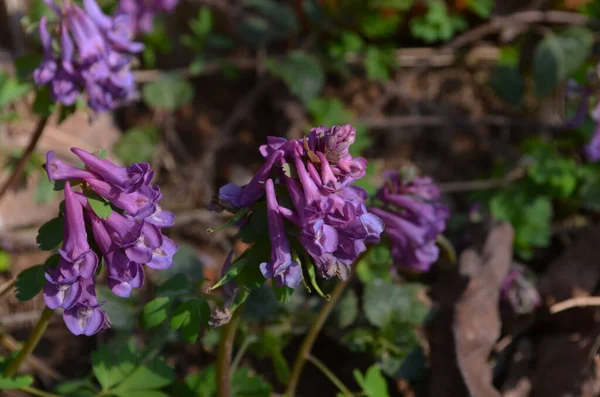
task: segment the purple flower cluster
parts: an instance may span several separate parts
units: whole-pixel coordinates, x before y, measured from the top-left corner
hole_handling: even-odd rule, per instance
[[[105,15],[94,0],[83,0],[84,5],[83,9],[67,0],[64,1],[62,8],[52,0],[44,0],[51,6],[58,18],[58,24],[50,30],[47,18],[43,17],[40,22],[40,36],[44,51],[44,55],[41,65],[34,71],[34,82],[39,85],[48,85],[53,99],[65,105],[73,105],[84,89],[87,93],[89,106],[96,111],[105,111],[114,109],[118,102],[128,99],[135,90],[134,78],[130,68],[133,54],[142,51],[143,44],[132,41],[134,33],[132,15],[125,13],[118,13],[113,16]],[[53,33],[56,33],[56,47],[53,41]]]
[[[178,246],[170,239],[162,234],[161,228],[174,225],[174,214],[161,209],[158,203],[161,197],[160,187],[150,184],[154,174],[148,163],[135,163],[128,167],[120,167],[109,161],[101,159],[81,149],[71,149],[85,165],[86,169],[73,167],[56,158],[51,150],[47,155],[45,167],[50,181],[65,181],[65,227],[63,245],[59,251],[60,260],[57,266],[46,273],[47,282],[44,288],[44,300],[50,309],[64,308],[64,321],[74,335],[91,335],[111,325],[97,300],[94,287],[99,258],[103,257],[107,270],[109,287],[117,296],[128,297],[133,288],[140,288],[144,281],[144,265],[154,269],[164,269],[172,266],[172,258]],[[114,210],[105,220],[98,217],[89,202],[85,192],[92,192],[104,198],[121,211]],[[98,251],[94,251],[87,240],[86,221],[90,228]],[[75,192],[70,183],[82,185],[83,193]]]
[[[156,14],[163,12],[170,12],[175,8],[179,0],[121,0],[120,5],[120,11],[128,14],[133,17],[134,29],[137,32],[149,33],[153,28],[153,19]]]
[[[541,305],[541,298],[533,282],[529,279],[523,266],[514,264],[505,279],[501,291],[501,298],[509,302],[515,312],[521,314],[526,314],[531,312]]]
[[[272,247],[270,260],[260,264],[260,269],[265,278],[274,278],[278,286],[296,287],[302,280],[302,269],[290,247],[289,235],[286,231],[285,219],[298,229],[297,241],[313,261],[321,276],[327,278],[337,276],[343,279],[348,277],[351,265],[366,248],[365,243],[378,243],[384,227],[383,222],[376,216],[368,212],[364,204],[367,194],[364,190],[351,184],[365,175],[366,160],[349,155],[349,147],[355,140],[355,129],[350,125],[313,128],[305,139],[289,141],[279,137],[268,137],[268,143],[259,148],[266,161],[249,184],[242,187],[231,184],[223,186],[219,192],[219,200],[227,206],[238,208],[251,207],[259,200],[266,196],[266,201],[269,235]]]
[[[386,182],[376,195],[376,199],[382,204],[368,209],[384,221],[386,228],[385,232],[391,243],[393,259],[398,267],[407,268],[417,271],[428,271],[439,255],[439,249],[436,244],[437,237],[444,231],[446,221],[450,215],[447,207],[438,202],[440,195],[439,187],[428,177],[417,177],[407,180],[401,172],[385,172]]]

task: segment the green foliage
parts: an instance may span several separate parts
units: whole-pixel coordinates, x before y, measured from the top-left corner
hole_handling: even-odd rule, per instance
[[[204,299],[195,298],[182,303],[176,310],[171,319],[171,328],[174,330],[181,329],[181,332],[186,342],[190,344],[195,343],[199,333],[201,326],[207,323],[210,315],[210,308]]]
[[[292,8],[285,4],[274,0],[242,0],[241,5],[249,12],[245,12],[239,22],[235,24],[236,32],[239,38],[248,44],[255,46],[265,46],[277,41],[288,38],[295,34],[299,29],[299,25],[296,14]]]
[[[0,375],[0,390],[17,390],[27,386],[31,386],[33,383],[33,377],[29,376],[20,376],[8,378]]]
[[[18,299],[23,302],[31,299],[37,295],[42,289],[46,281],[45,278],[45,272],[44,265],[36,265],[24,270],[18,275],[15,283],[17,300]]]
[[[260,358],[269,357],[274,367],[276,376],[281,384],[285,384],[289,381],[290,371],[289,366],[282,352],[285,346],[284,340],[279,333],[267,329],[259,335],[256,341],[251,346],[251,351]],[[248,338],[253,338],[252,333]]]
[[[582,27],[570,27],[557,34],[548,34],[538,45],[534,53],[533,67],[534,79],[536,86],[536,94],[540,97],[544,96],[551,92],[586,60],[592,48],[593,39],[592,33],[588,28]]]
[[[367,77],[371,80],[385,80],[389,79],[389,69],[395,65],[395,60],[393,55],[393,51],[381,48],[377,46],[369,45],[367,48],[364,61]]]
[[[96,293],[99,301],[104,303],[102,308],[110,319],[112,329],[129,331],[130,332],[138,327],[138,323],[137,319],[139,310],[140,300],[135,294],[127,298],[117,296],[105,285],[96,285]]]
[[[41,176],[36,185],[36,189],[34,195],[34,199],[36,203],[42,204],[47,203],[53,200],[56,195],[54,189],[54,182],[51,181],[44,175]]]
[[[84,195],[86,196],[87,200],[95,214],[97,216],[102,219],[106,219],[112,215],[112,209],[109,202],[91,190],[84,190]]]
[[[387,382],[377,366],[371,366],[364,375],[360,371],[355,369],[353,372],[354,377],[361,388],[365,396],[370,397],[389,397]]]
[[[381,243],[381,244],[374,246],[369,249],[364,257],[360,260],[356,266],[356,272],[358,277],[363,284],[368,284],[378,279],[389,280],[390,278],[390,269],[392,265],[392,259],[389,244]]]
[[[372,325],[381,328],[385,327],[393,323],[398,319],[403,322],[416,325],[421,324],[427,315],[428,310],[423,303],[418,300],[417,293],[421,287],[417,284],[407,283],[400,285],[387,281],[377,280],[366,285],[363,300],[363,305],[366,317]]]
[[[155,18],[152,31],[144,35],[143,39],[144,45],[144,49],[142,55],[145,65],[150,68],[155,67],[157,54],[166,55],[173,49],[172,42],[165,29],[164,23],[156,18]]]
[[[366,37],[373,39],[386,38],[397,32],[402,20],[401,14],[397,14],[389,16],[385,16],[378,12],[371,12],[365,14],[361,20],[359,28]]]
[[[177,388],[177,395],[183,397],[214,397],[216,394],[216,369],[214,365],[209,366],[201,369],[200,373],[192,375],[188,375],[185,379],[185,383]],[[268,397],[271,392],[271,386],[259,376],[251,376],[247,368],[239,368],[233,375],[231,379],[231,397]]]
[[[535,163],[528,169],[528,174],[531,179],[551,195],[560,199],[566,199],[574,192],[577,184],[577,165],[572,158],[562,156],[556,153],[550,146],[539,143],[534,146],[530,153]]]
[[[140,314],[140,326],[147,329],[154,328],[158,326],[167,319],[173,300],[171,297],[165,296],[167,297],[158,297],[147,303],[142,310]]]
[[[11,257],[9,253],[7,251],[1,250],[0,251],[0,273],[5,272],[9,269],[11,261]]]
[[[320,94],[325,81],[325,73],[321,64],[315,57],[301,50],[296,50],[289,53],[283,61],[270,60],[267,65],[272,74],[280,78],[285,82],[291,92],[295,94],[304,104],[308,104]]]
[[[339,328],[342,329],[346,328],[353,324],[357,317],[359,312],[359,303],[358,298],[355,292],[351,290],[346,291],[336,306],[333,315],[332,319]]]
[[[154,81],[145,85],[142,94],[144,102],[150,107],[164,111],[171,112],[191,103],[194,97],[194,89],[190,82],[177,74],[165,73],[161,77]]]
[[[47,222],[39,228],[37,236],[36,241],[40,249],[46,251],[52,250],[58,247],[62,242],[65,227],[64,222],[64,217],[56,217]]]
[[[139,126],[132,128],[125,132],[113,146],[113,150],[117,156],[123,163],[128,164],[139,162],[148,162],[155,156],[159,139],[159,132],[157,126],[148,125],[146,126]]]
[[[533,255],[532,247],[544,247],[549,244],[551,235],[551,223],[553,211],[550,199],[547,197],[531,195],[522,189],[514,188],[500,192],[492,197],[489,204],[491,213],[495,218],[510,222],[515,230],[515,248],[520,256],[526,259]]]
[[[455,14],[449,14],[447,6],[445,2],[438,0],[431,0],[428,4],[428,10],[424,16],[417,17],[411,20],[410,27],[411,32],[414,37],[422,39],[427,43],[431,43],[442,40],[449,40],[457,33],[467,28],[467,24],[462,16]]]
[[[158,358],[149,359],[144,355],[139,356],[130,345],[122,346],[116,349],[101,344],[97,351],[92,353],[92,367],[94,374],[102,388],[103,394],[112,395],[119,397],[166,396],[166,394],[157,390],[169,385],[175,381],[175,375],[174,370]]]
[[[25,95],[31,90],[32,86],[28,83],[21,83],[16,79],[9,77],[8,73],[4,72],[0,72],[0,110],[1,110],[13,103],[17,101]]]
[[[494,0],[466,0],[467,7],[477,15],[482,18],[489,18],[494,7]]]
[[[525,82],[520,72],[516,66],[515,66],[501,64],[494,67],[494,68],[491,72],[490,81],[490,85],[492,88],[500,98],[509,103],[517,106],[521,104],[525,88]]]

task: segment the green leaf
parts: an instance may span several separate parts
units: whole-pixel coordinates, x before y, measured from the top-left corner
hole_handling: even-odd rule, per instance
[[[401,14],[396,14],[389,16],[383,16],[377,10],[376,12],[366,13],[361,20],[359,28],[362,33],[367,37],[373,39],[386,38],[396,33],[402,20]]]
[[[387,244],[380,244],[370,248],[364,257],[360,260],[356,266],[356,272],[358,277],[363,284],[368,284],[378,279],[389,280],[391,279],[390,270],[393,260],[392,259],[390,248]]]
[[[421,39],[427,43],[431,43],[442,40],[448,40],[457,33],[467,28],[467,23],[462,16],[454,14],[449,14],[446,3],[439,0],[433,0],[428,2],[428,9],[425,15],[412,18],[410,24],[410,29],[413,36]]]
[[[9,253],[7,251],[1,250],[0,251],[0,273],[7,271],[9,269],[11,261],[11,257]]]
[[[285,4],[272,0],[242,0],[241,4],[246,8],[247,12],[242,13],[242,17],[236,23],[234,27],[237,32],[237,36],[245,42],[255,46],[266,46],[275,41],[285,39],[298,31],[299,25],[295,10]]]
[[[148,106],[166,111],[174,111],[192,102],[194,95],[194,90],[191,84],[187,80],[176,74],[163,74],[160,78],[148,84],[143,87],[143,97],[144,101]]]
[[[234,214],[235,215],[224,224],[214,229],[211,228],[207,229],[207,233],[214,233],[233,225],[243,218],[249,211],[249,208],[243,208]]]
[[[538,45],[534,53],[533,65],[534,79],[536,86],[536,93],[538,97],[543,97],[555,89],[560,82],[564,80],[580,66],[587,58],[592,48],[593,40],[593,33],[587,28],[578,26],[576,27],[570,27],[557,34],[548,34]]]
[[[306,271],[309,277],[309,280],[311,285],[320,296],[326,300],[329,300],[331,297],[327,293],[327,295],[323,293],[320,287],[317,282],[316,272],[316,268],[313,261],[309,258],[305,263],[305,265]]]
[[[237,278],[241,273],[245,267],[248,263],[247,254],[241,256],[232,262],[225,275],[215,284],[208,289],[211,291],[220,287]]]
[[[112,215],[112,209],[109,202],[92,191],[90,190],[85,190],[84,193],[92,209],[97,216],[102,219],[106,219]]]
[[[55,196],[54,186],[54,182],[49,181],[47,177],[42,177],[37,181],[34,197],[35,202],[41,204],[47,203],[53,200]]]
[[[185,383],[192,392],[194,392],[196,397],[213,397],[216,393],[216,368],[214,364],[209,366],[202,369],[198,374],[188,375],[185,379]]]
[[[362,353],[367,352],[375,342],[374,330],[367,328],[356,328],[351,331],[342,338],[342,342],[347,346],[350,351]]]
[[[96,151],[98,152],[93,153],[95,156],[103,160],[105,160],[108,154],[107,150],[101,147]]]
[[[359,306],[358,298],[354,290],[347,290],[344,294],[337,305],[335,309],[333,318],[337,325],[340,329],[344,329],[353,324],[358,314],[358,304]]]
[[[138,358],[128,345],[118,349],[112,349],[107,345],[101,344],[95,352],[92,352],[91,358],[92,362],[92,370],[104,392],[110,389],[125,379],[136,367]]]
[[[129,331],[130,332],[138,327],[137,320],[139,312],[139,308],[140,302],[137,296],[133,295],[127,298],[117,296],[105,285],[96,285],[96,292],[99,302],[105,302],[102,307],[102,308],[110,319],[112,329]]]
[[[467,0],[467,7],[477,15],[481,18],[489,18],[494,7],[494,0]]]
[[[175,296],[187,292],[194,292],[194,287],[190,281],[185,274],[181,273],[177,273],[159,286],[156,291],[157,296]]]
[[[40,249],[46,251],[52,250],[58,247],[61,243],[63,238],[64,230],[64,217],[57,217],[47,222],[39,228],[36,241]]]
[[[270,71],[276,76],[280,77],[286,84],[291,92],[295,94],[303,103],[307,105],[319,95],[325,82],[325,72],[319,61],[311,55],[301,50],[296,50],[291,52],[287,55],[286,59],[281,62],[270,60],[267,64]]]
[[[147,364],[139,366],[128,375],[117,387],[112,390],[112,393],[121,397],[130,397],[136,390],[140,393],[143,391],[147,393],[153,389],[157,389],[170,385],[175,379],[175,371],[163,361],[159,359],[155,359]],[[139,394],[141,396],[146,394]]]
[[[400,285],[395,284],[389,281],[377,280],[366,286],[363,298],[363,307],[367,318],[371,324],[377,327],[382,328],[390,324],[397,319],[404,322],[417,325],[421,324],[427,316],[428,310],[426,306],[418,299],[417,294],[421,287],[417,284],[407,283]]]
[[[592,178],[586,179],[581,188],[579,192],[579,197],[582,202],[582,206],[590,210],[600,212],[600,175]]]
[[[231,389],[232,397],[269,397],[271,393],[271,387],[265,380],[258,376],[251,376],[248,368],[241,368],[236,371],[231,380],[232,391]]]
[[[210,308],[207,302],[203,299],[192,299],[181,304],[175,312],[171,320],[171,328],[175,330],[180,328],[186,342],[192,345],[196,340],[201,326],[207,323],[210,315]]]
[[[41,62],[43,57],[41,53],[33,53],[21,56],[16,59],[14,64],[17,72],[17,78],[22,81],[24,80],[31,79],[34,71],[39,66]],[[41,3],[43,1],[38,1]]]
[[[137,126],[125,132],[113,146],[113,150],[119,159],[125,164],[129,164],[139,162],[150,162],[156,153],[159,140],[159,132],[156,126],[147,125],[149,126]]]
[[[288,286],[278,287],[273,282],[272,287],[275,296],[280,303],[285,303],[289,302],[293,295],[295,291],[295,289],[287,287]]]
[[[33,378],[30,376],[20,376],[9,378],[4,377],[0,374],[0,390],[16,390],[20,389],[24,387],[31,386],[33,383]]]
[[[514,105],[520,105],[521,103],[525,88],[525,83],[518,68],[514,66],[504,65],[496,65],[492,70],[489,84],[498,96],[505,101]]]
[[[143,328],[148,329],[156,327],[166,320],[172,303],[172,297],[158,297],[151,301],[146,304],[142,310],[140,317],[140,326]]]
[[[72,397],[92,397],[96,395],[95,391],[97,387],[88,377],[83,379],[76,379],[68,381],[62,382],[54,388],[54,392],[61,395]]]
[[[33,106],[33,111],[41,117],[49,117],[55,109],[57,104],[52,100],[48,86],[44,86],[42,87],[37,87],[35,100]]]
[[[355,379],[362,389],[366,397],[389,397],[387,382],[377,366],[374,365],[369,368],[364,376],[359,370],[355,369],[353,372]]]
[[[45,278],[45,270],[43,265],[36,265],[24,270],[18,275],[15,283],[16,291],[16,297],[21,301],[26,301],[31,299],[37,295],[42,289],[46,281]]]
[[[264,239],[255,243],[250,249],[246,251],[247,255],[248,265],[243,268],[236,280],[240,286],[249,290],[253,290],[259,288],[264,284],[266,280],[260,270],[260,264],[269,260],[270,258],[270,249],[271,244],[269,239]]]
[[[389,79],[389,69],[394,63],[393,55],[388,51],[373,45],[367,47],[364,61],[367,77],[371,80],[385,80]]]
[[[156,390],[139,389],[141,390],[116,390],[112,393],[119,397],[169,397],[169,395],[163,392]]]

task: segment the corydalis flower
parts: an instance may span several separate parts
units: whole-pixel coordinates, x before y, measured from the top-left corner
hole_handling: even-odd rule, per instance
[[[514,311],[520,314],[526,314],[535,310],[541,303],[541,299],[535,285],[527,274],[525,267],[517,264],[514,264],[511,268],[503,283],[501,290],[501,298],[509,302]]]
[[[135,25],[135,31],[138,32],[149,33],[153,28],[153,19],[156,14],[166,12],[171,12],[176,6],[179,0],[121,0],[120,5],[120,11],[132,16],[133,21]]]
[[[34,82],[39,85],[48,85],[53,99],[66,105],[73,105],[85,89],[90,107],[97,111],[106,111],[115,108],[118,102],[128,99],[135,89],[133,77],[130,68],[132,54],[140,52],[143,48],[142,44],[132,41],[134,30],[129,15],[122,13],[109,17],[102,12],[95,0],[84,0],[84,9],[68,1],[64,2],[63,9],[52,0],[46,0],[60,20],[55,27],[49,29],[47,17],[43,17],[40,22],[40,36],[44,52],[42,63],[34,72]],[[53,46],[53,37],[52,33],[56,33],[57,46]]]
[[[600,122],[596,127],[594,134],[591,139],[589,143],[584,147],[586,158],[591,162],[595,162],[600,161]]]
[[[367,194],[363,189],[348,185],[365,175],[366,159],[352,157],[349,153],[350,146],[355,140],[355,130],[351,125],[313,128],[305,139],[289,141],[279,137],[268,137],[267,144],[259,148],[266,161],[249,184],[242,187],[231,184],[223,186],[219,191],[218,203],[227,209],[252,208],[266,196],[266,201],[269,235],[271,242],[271,259],[259,265],[265,278],[274,278],[279,286],[296,287],[302,279],[301,266],[296,260],[287,235],[284,218],[297,230],[293,239],[303,251],[294,254],[309,257],[321,276],[327,278],[335,276],[345,279],[349,275],[351,265],[366,248],[365,243],[377,243],[384,226],[382,220],[368,212],[364,204]]]
[[[138,163],[124,168],[80,149],[72,148],[73,152],[83,161],[88,169],[80,169],[67,164],[55,157],[52,151],[47,154],[45,167],[50,181],[65,181],[65,235],[58,265],[53,269],[48,269],[46,275],[47,282],[44,288],[44,297],[48,308],[65,308],[64,317],[65,323],[74,334],[91,335],[111,325],[93,291],[99,255],[103,258],[107,271],[109,288],[118,296],[128,297],[133,289],[141,287],[144,282],[144,266],[154,269],[164,269],[171,266],[178,247],[172,240],[162,234],[161,227],[173,226],[174,214],[161,209],[158,202],[161,197],[159,186],[151,185],[153,172],[147,163]],[[86,197],[92,192],[106,199],[116,208],[106,219],[100,219]],[[81,184],[83,192],[74,192],[70,183]],[[91,250],[90,237],[94,240],[97,252]],[[86,221],[92,232],[91,237],[86,230]]]
[[[370,207],[369,211],[381,218],[385,224],[386,228],[385,233],[390,240],[394,261],[397,266],[408,268],[418,271],[427,271],[439,256],[439,249],[436,244],[436,238],[445,228],[445,223],[449,215],[447,207],[437,201],[440,197],[439,189],[430,178],[417,177],[407,181],[401,172],[386,172],[387,183],[377,192],[376,197],[382,205]]]

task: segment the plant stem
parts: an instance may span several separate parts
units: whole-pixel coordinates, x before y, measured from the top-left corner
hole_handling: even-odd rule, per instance
[[[294,397],[296,392],[300,377],[305,361],[309,355],[319,333],[326,321],[329,315],[349,283],[351,279],[350,277],[346,280],[338,283],[332,292],[330,300],[325,302],[318,315],[304,339],[301,345],[293,365],[291,374],[285,394],[286,397]]]
[[[13,279],[0,286],[0,297],[4,296],[4,295],[12,289],[15,284],[16,280],[16,278]]]
[[[241,318],[241,314],[243,307],[238,307],[229,323],[225,325],[222,331],[221,337],[218,349],[217,365],[216,379],[217,377],[217,397],[230,397],[231,375],[230,366],[231,368],[231,359],[236,332]]]
[[[42,397],[62,397],[58,395],[44,391],[33,387],[23,387],[19,389],[19,390],[23,391],[32,395]]]
[[[239,348],[235,356],[231,365],[231,370],[230,368],[231,377],[234,374],[242,359],[245,352],[250,345],[251,344],[255,341],[256,341],[256,338],[251,335],[247,337],[246,337]]]
[[[306,360],[312,363],[332,382],[345,396],[349,397],[353,397],[354,395],[335,374],[322,362],[311,354],[310,353],[306,356]]]
[[[31,333],[23,345],[18,355],[8,364],[3,373],[4,377],[11,377],[17,372],[24,361],[35,348],[43,335],[53,314],[54,310],[45,307],[40,317],[40,319]]]
[[[12,172],[8,178],[0,188],[0,199],[4,196],[10,187],[19,177],[23,171],[29,159],[33,153],[41,137],[50,116],[40,118],[28,145],[19,159]]]

